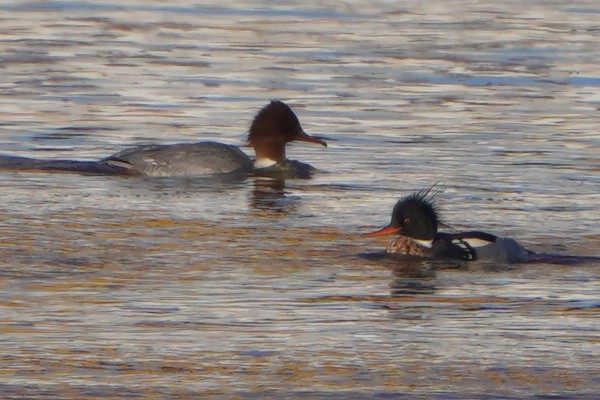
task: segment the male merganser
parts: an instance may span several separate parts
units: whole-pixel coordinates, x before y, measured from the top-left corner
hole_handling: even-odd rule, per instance
[[[308,178],[315,168],[307,164],[286,159],[286,144],[293,141],[305,141],[327,146],[325,141],[307,134],[303,130],[297,117],[288,105],[280,101],[273,100],[256,115],[251,125],[248,136],[248,143],[254,148],[256,157],[254,161],[236,146],[213,142],[186,143],[167,145],[152,145],[140,146],[125,150],[96,162],[68,160],[43,160],[6,156],[0,157],[0,169],[56,171],[98,174],[137,175],[159,177],[189,177],[222,174],[238,174],[245,175],[253,173],[260,175],[273,175],[296,178]]]
[[[439,217],[438,208],[434,201],[435,194],[431,187],[400,199],[394,207],[390,224],[382,229],[364,235],[367,236],[379,236],[391,234],[402,234],[387,246],[387,252],[438,259],[473,260],[481,260],[506,263],[524,261],[526,257],[535,254],[524,248],[513,239],[499,237],[488,233],[477,231],[471,231],[459,233],[444,233],[438,232],[438,225],[442,224]]]

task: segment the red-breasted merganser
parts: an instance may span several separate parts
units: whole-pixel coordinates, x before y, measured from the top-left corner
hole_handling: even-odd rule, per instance
[[[315,169],[308,164],[286,159],[286,144],[293,141],[305,141],[327,146],[325,141],[307,134],[303,130],[297,117],[288,105],[280,101],[273,100],[256,115],[251,125],[248,136],[248,143],[254,148],[256,157],[254,161],[236,146],[214,142],[185,143],[168,145],[150,145],[136,147],[122,151],[99,161],[51,160],[43,160],[20,157],[0,156],[0,169],[9,170],[57,171],[96,174],[137,175],[159,177],[192,177],[222,174],[240,174],[275,175],[293,178],[308,178]]]
[[[477,231],[471,231],[459,233],[444,233],[438,232],[438,225],[442,224],[439,217],[438,208],[434,201],[435,194],[430,188],[407,196],[399,200],[393,210],[390,224],[382,229],[364,235],[367,236],[379,236],[393,234],[401,235],[390,243],[387,248],[387,252],[438,259],[479,260],[508,263],[513,262],[525,261],[527,257],[534,254],[520,245],[513,239],[499,237],[488,233]]]

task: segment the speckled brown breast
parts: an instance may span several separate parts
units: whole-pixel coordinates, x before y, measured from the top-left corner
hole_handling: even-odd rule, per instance
[[[429,249],[420,244],[413,239],[409,237],[404,236],[400,236],[388,244],[387,252],[391,253],[395,253],[405,255],[411,255],[416,256],[427,257]]]

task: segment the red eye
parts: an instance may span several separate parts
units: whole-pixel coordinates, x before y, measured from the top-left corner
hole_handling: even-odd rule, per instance
[[[404,224],[406,225],[410,223],[411,221],[410,217],[405,217],[403,221]]]

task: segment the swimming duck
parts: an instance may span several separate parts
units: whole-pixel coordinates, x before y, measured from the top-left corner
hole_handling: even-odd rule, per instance
[[[166,145],[152,145],[140,146],[125,150],[98,161],[52,160],[43,160],[20,157],[0,156],[0,169],[9,170],[27,170],[56,171],[98,174],[135,175],[159,177],[191,177],[224,174],[256,174],[261,175],[282,174],[286,177],[308,178],[315,169],[306,163],[286,159],[286,144],[293,141],[303,141],[328,146],[324,140],[305,134],[296,115],[286,103],[274,99],[256,115],[249,129],[248,142],[255,150],[256,157],[254,161],[237,146],[210,141],[194,143],[185,143]]]
[[[438,226],[442,224],[439,215],[439,210],[434,200],[435,194],[430,187],[400,199],[393,208],[390,224],[383,228],[365,235],[370,237],[394,234],[401,235],[390,243],[387,248],[387,253],[393,253],[437,259],[471,260],[481,260],[506,263],[523,261],[530,255],[535,254],[520,245],[513,239],[496,236],[492,234],[479,231],[470,231],[458,233],[446,233],[438,232]]]

